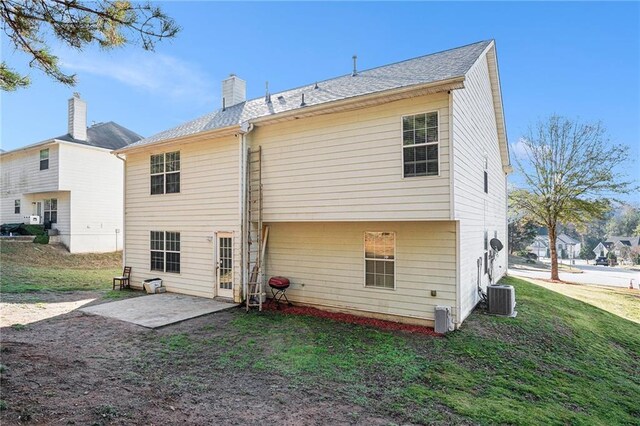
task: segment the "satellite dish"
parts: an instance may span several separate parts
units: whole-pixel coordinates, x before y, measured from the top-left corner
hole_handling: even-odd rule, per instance
[[[503,245],[500,240],[496,238],[492,238],[490,241],[490,245],[492,249],[499,252],[500,251],[503,249]]]

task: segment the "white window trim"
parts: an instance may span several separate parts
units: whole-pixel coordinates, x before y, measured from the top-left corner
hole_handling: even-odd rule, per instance
[[[167,183],[166,174],[173,174],[177,173],[181,174],[182,170],[182,159],[181,150],[177,150],[175,151],[170,151],[158,153],[154,153],[150,154],[149,159],[149,168],[148,191],[149,195],[153,196],[160,195],[169,195],[180,194],[182,190],[182,176],[180,176],[180,191],[176,192],[166,193]],[[180,169],[176,171],[166,172],[166,154],[171,153],[176,153],[176,152],[180,154]],[[151,176],[158,176],[163,175],[163,193],[153,194],[151,192],[152,188],[151,181]],[[151,168],[151,157],[158,155],[163,155],[163,171],[156,173],[151,173],[150,166]]]
[[[39,151],[39,171],[49,170],[50,168],[50,149],[48,148],[44,148]],[[43,161],[46,160],[47,162],[47,167],[44,169],[42,169],[42,161]],[[42,158],[42,153],[45,152],[46,150],[46,158]]]
[[[402,157],[401,164],[401,169],[400,171],[402,180],[409,179],[411,180],[429,178],[434,178],[441,177],[442,168],[441,165],[441,118],[440,111],[437,109],[423,112],[418,112],[409,114],[405,114],[400,117],[400,134],[401,156]],[[437,113],[438,129],[437,136],[438,138],[437,142],[430,142],[411,146],[419,146],[438,145],[438,173],[434,175],[414,176],[405,177],[404,172],[404,139],[403,121],[405,117],[413,116],[423,114],[429,114],[432,113]]]
[[[397,290],[397,262],[396,264],[397,256],[397,233],[394,231],[382,231],[366,230],[363,234],[363,245],[362,249],[363,257],[363,287],[368,290],[385,292]],[[389,233],[393,234],[394,238],[394,260],[382,259],[371,259],[366,257],[366,233]],[[366,261],[368,260],[381,261],[394,262],[394,287],[392,288],[375,286],[366,286],[366,276],[367,272],[366,267]]]
[[[49,213],[49,222],[53,224],[57,224],[58,212],[58,199],[56,198],[52,198],[48,199],[44,199],[43,201],[42,208],[42,220],[44,224],[44,218],[47,212]],[[55,222],[51,222],[51,214],[52,212],[56,212],[56,220]],[[51,207],[53,203],[52,202],[54,199],[56,202],[56,209],[52,209]],[[47,200],[49,203],[49,209],[46,208]]]
[[[174,275],[182,275],[182,259],[181,250],[179,251],[167,250],[167,242],[166,233],[176,233],[180,235],[180,245],[182,248],[182,236],[180,231],[162,231],[150,230],[149,233],[149,260],[148,258],[149,271],[152,272],[166,273]],[[166,270],[167,259],[166,254],[168,253],[176,253],[180,254],[180,272],[174,272]],[[163,252],[164,255],[163,260],[163,270],[151,269],[151,252]],[[163,234],[163,250],[155,250],[151,249],[151,232],[158,232]]]

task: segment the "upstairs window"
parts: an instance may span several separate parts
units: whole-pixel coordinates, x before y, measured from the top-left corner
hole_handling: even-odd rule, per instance
[[[49,148],[40,150],[40,170],[47,170],[49,167]]]
[[[364,246],[365,270],[365,287],[374,287],[390,289],[395,289],[395,233],[391,232],[365,232]]]
[[[57,223],[57,199],[45,199],[44,202],[44,222],[47,223],[47,222],[52,223]]]
[[[153,271],[176,273],[180,273],[180,233],[178,232],[150,231],[150,269]]]
[[[438,112],[429,112],[429,113],[406,116],[402,117],[403,147],[403,177],[429,176],[438,175],[439,171],[439,145]]]
[[[150,160],[150,191],[151,195],[174,193],[180,193],[180,151],[175,151],[161,154],[151,155]]]
[[[15,200],[14,203],[14,214],[20,214],[21,210],[21,201],[19,200]]]
[[[483,175],[484,179],[484,192],[487,193],[488,193],[488,158],[486,153],[485,152],[484,159],[484,171]]]
[[[484,174],[484,192],[487,193],[488,193],[488,173],[485,169]]]

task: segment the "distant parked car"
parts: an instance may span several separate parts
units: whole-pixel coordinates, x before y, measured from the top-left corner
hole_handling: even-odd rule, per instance
[[[538,258],[537,254],[536,254],[532,252],[528,252],[526,256],[526,258],[533,260],[537,260]]]
[[[595,265],[609,266],[609,261],[606,257],[602,256],[596,258]]]

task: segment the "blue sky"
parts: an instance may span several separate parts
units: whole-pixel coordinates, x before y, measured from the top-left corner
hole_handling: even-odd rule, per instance
[[[74,88],[63,86],[27,67],[24,56],[9,49],[6,39],[2,38],[2,57],[12,65],[30,73],[34,84],[25,90],[1,94],[2,149],[8,150],[66,133],[66,100],[77,90],[88,103],[88,121],[115,121],[147,137],[220,107],[220,81],[232,72],[247,81],[248,98],[264,95],[264,82],[268,80],[272,93],[351,72],[351,56],[356,52],[360,69],[370,68],[490,38],[496,39],[509,141],[514,145],[532,123],[552,113],[589,120],[603,120],[613,142],[632,146],[632,156],[627,172],[640,180],[640,6],[639,2],[613,3],[578,2],[488,3],[473,2],[455,3],[292,3],[161,2],[163,9],[183,28],[175,40],[160,43],[153,54],[138,48],[104,51],[95,48],[80,52],[54,46],[66,72],[77,72],[79,84]],[[640,203],[640,194],[629,199]]]

